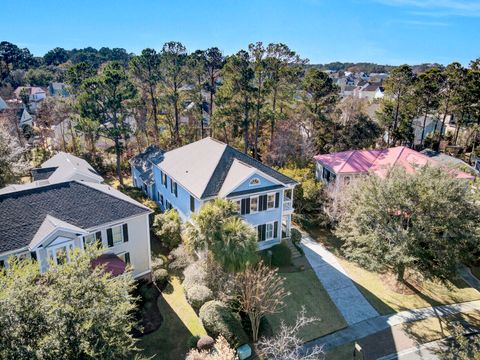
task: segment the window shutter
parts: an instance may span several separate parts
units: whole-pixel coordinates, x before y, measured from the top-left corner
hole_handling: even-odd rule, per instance
[[[267,202],[268,195],[263,195],[263,199],[262,197],[263,201],[262,201],[263,203],[263,210],[267,210],[268,207]]]
[[[177,198],[178,196],[178,186],[176,182],[174,184],[174,193]]]
[[[110,228],[108,229],[107,230],[107,237],[108,247],[113,247],[113,238],[112,229]]]
[[[258,202],[258,211],[260,212],[266,209],[263,206],[263,195],[261,195],[260,197],[259,195]]]
[[[125,260],[125,262],[128,266],[130,263],[130,255],[128,252],[124,254]]]
[[[5,267],[5,261],[4,260],[0,260],[0,269]]]
[[[97,243],[101,244],[102,242],[102,238],[101,231],[99,231],[95,233],[95,236]]]
[[[278,232],[278,221],[275,221],[274,224],[274,238],[277,238]]]
[[[263,242],[266,238],[266,224],[262,224],[264,225],[261,225],[262,229],[262,240]]]
[[[257,241],[261,241],[262,236],[261,229],[261,225],[257,226],[257,233],[258,233],[257,237]]]
[[[31,258],[36,261],[37,259],[37,255],[35,251],[34,251],[29,254],[31,254]]]
[[[246,199],[244,198],[245,199],[241,199],[241,215],[244,215],[246,212]]]
[[[190,197],[190,211],[193,212],[195,211],[195,200],[193,196],[191,194]]]
[[[128,226],[127,224],[123,224],[123,240],[124,242],[128,242],[129,238],[128,240]]]
[[[245,213],[248,214],[250,214],[250,198],[246,198],[245,201],[246,199],[245,205],[246,209]]]
[[[280,193],[278,192],[276,192],[275,197],[275,208],[278,208],[279,206],[279,197]]]
[[[171,178],[170,179],[170,190],[172,194],[173,192],[173,182]]]

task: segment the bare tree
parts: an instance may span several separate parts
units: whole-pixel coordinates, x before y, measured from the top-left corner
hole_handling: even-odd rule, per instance
[[[282,321],[278,334],[270,338],[261,338],[258,344],[258,349],[265,359],[272,360],[313,360],[322,359],[324,354],[323,349],[319,346],[315,346],[307,350],[303,345],[303,341],[299,336],[300,329],[319,321],[319,319],[306,316],[304,307],[298,315],[294,325],[288,326]]]
[[[284,279],[278,275],[278,270],[269,268],[262,261],[257,265],[248,267],[237,276],[237,287],[240,310],[244,311],[249,317],[252,329],[252,336],[253,342],[257,342],[261,318],[268,314],[278,313],[284,305],[284,298],[290,294],[284,290]]]

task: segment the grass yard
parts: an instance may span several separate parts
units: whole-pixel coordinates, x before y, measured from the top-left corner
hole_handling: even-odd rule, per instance
[[[171,282],[164,291],[158,298],[158,305],[164,320],[160,328],[156,331],[141,338],[138,347],[143,350],[143,355],[153,359],[164,360],[175,360],[185,358],[185,355],[188,350],[187,343],[190,337],[194,335],[203,336],[206,332],[202,325],[200,320],[185,298],[182,285],[177,277],[172,277]]]
[[[346,323],[321,284],[318,280],[313,270],[309,270],[285,273],[280,273],[285,279],[285,288],[291,293],[285,300],[285,306],[281,313],[268,316],[268,319],[275,334],[278,330],[282,319],[286,324],[293,325],[303,306],[308,317],[314,317],[321,320],[303,329],[300,333],[301,337],[305,342],[322,336],[345,327]]]
[[[405,310],[445,304],[458,303],[480,299],[480,293],[466,284],[463,280],[455,280],[447,286],[440,283],[428,281],[423,282],[420,290],[413,288],[414,293],[406,295],[391,290],[382,280],[379,273],[368,271],[356,264],[342,257],[340,249],[341,244],[339,240],[329,232],[322,229],[307,229],[312,237],[323,244],[338,257],[340,262],[360,290],[368,300],[377,310],[381,314],[388,314]]]

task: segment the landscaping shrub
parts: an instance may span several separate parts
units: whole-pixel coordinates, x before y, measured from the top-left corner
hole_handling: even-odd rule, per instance
[[[172,209],[163,213],[155,215],[154,220],[153,227],[153,231],[157,238],[163,245],[169,249],[173,248],[181,243],[181,220],[179,215],[177,211]]]
[[[181,244],[178,247],[171,251],[169,256],[170,262],[168,266],[170,270],[181,270],[185,268],[189,265],[194,261],[193,257],[186,251],[185,247]]]
[[[198,311],[204,303],[213,299],[213,294],[211,290],[207,287],[203,285],[192,285],[185,291],[187,300],[194,309]]]
[[[200,308],[199,316],[206,330],[211,336],[215,338],[221,335],[233,346],[236,346],[244,344],[248,342],[248,338],[240,322],[240,319],[238,315],[233,313],[229,307],[222,302],[213,300],[206,303]]]
[[[196,347],[200,350],[208,350],[212,349],[215,343],[215,341],[212,337],[208,336],[203,336],[197,341]]]
[[[165,262],[163,258],[159,256],[157,256],[152,259],[152,268],[153,270],[160,269],[165,267]]]
[[[283,242],[270,248],[269,251],[271,251],[272,256],[271,257],[271,265],[276,267],[287,266],[291,264],[291,252],[285,242]]]
[[[302,240],[302,235],[300,231],[294,228],[292,228],[291,231],[291,240],[293,244],[296,248],[301,254],[304,254],[303,248],[300,246],[301,238]]]
[[[197,348],[197,344],[200,338],[201,337],[197,335],[193,335],[188,339],[187,344],[188,349],[193,349]]]
[[[160,268],[156,268],[158,269],[153,270],[153,279],[159,288],[163,288],[166,284],[168,281],[168,277],[169,275],[167,270]]]
[[[199,260],[191,264],[185,268],[184,273],[184,277],[183,286],[186,293],[190,287],[196,285],[206,285],[206,280],[207,274],[205,265],[203,261]]]

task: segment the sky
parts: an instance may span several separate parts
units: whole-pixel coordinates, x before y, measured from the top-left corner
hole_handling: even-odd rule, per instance
[[[28,47],[33,54],[40,55],[55,47],[62,47],[66,49],[88,47],[121,47],[137,54],[147,47],[159,50],[166,41],[180,41],[191,51],[217,46],[227,55],[248,47],[248,43],[261,41],[265,44],[281,41],[314,64],[336,61],[349,62],[371,62],[394,65],[433,62],[445,64],[455,61],[468,65],[471,60],[480,57],[480,0],[208,0],[96,0],[60,1],[0,0],[0,41],[9,41],[21,47]]]

